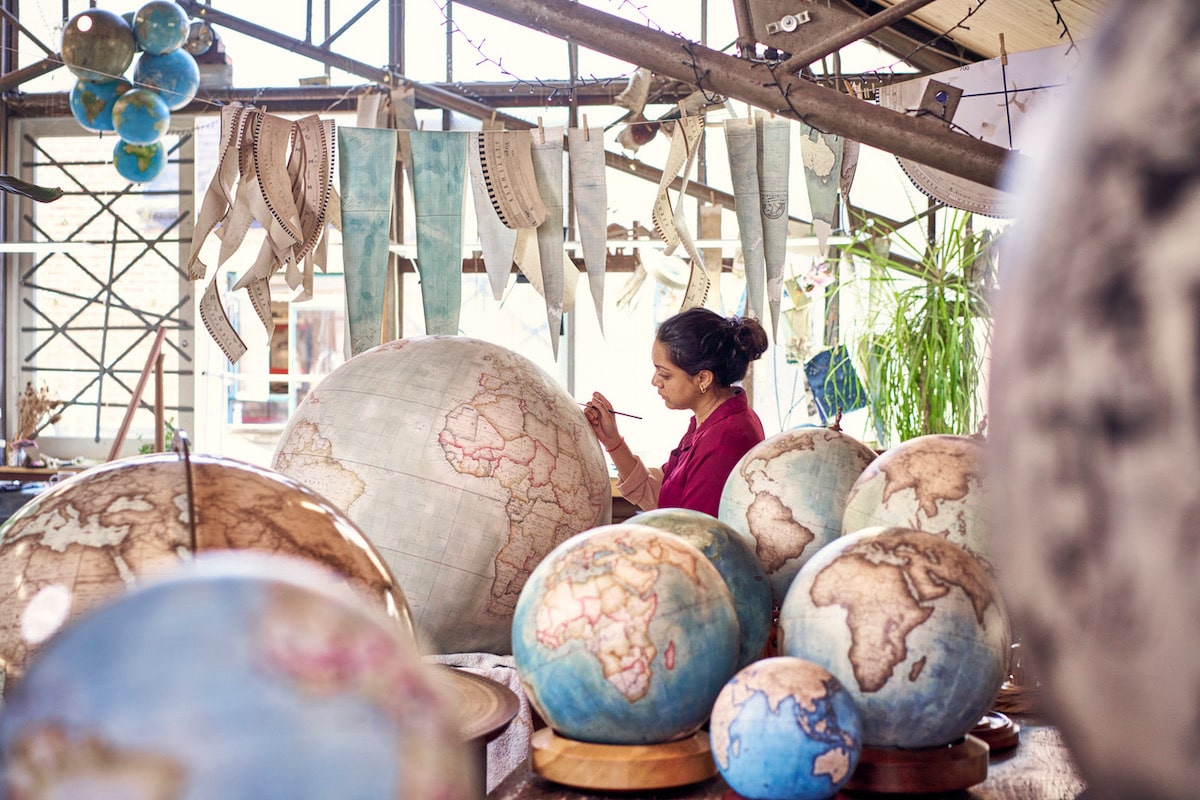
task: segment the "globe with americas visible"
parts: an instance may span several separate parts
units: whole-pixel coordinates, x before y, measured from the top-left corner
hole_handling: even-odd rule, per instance
[[[464,336],[427,336],[394,341],[361,353],[336,368],[300,403],[282,433],[273,462],[276,469],[303,482],[346,511],[379,549],[409,599],[424,646],[438,653],[510,653],[513,610],[529,572],[553,548],[574,534],[611,521],[611,486],[602,453],[577,403],[548,375],[523,356],[503,347]]]
[[[908,439],[884,452],[867,467],[855,482],[848,495],[842,521],[843,534],[874,526],[896,526],[913,528],[944,536],[990,564],[990,553],[985,516],[987,498],[984,471],[985,444],[982,437],[933,434]]]
[[[136,49],[134,33],[128,23],[120,16],[112,12],[96,8],[90,8],[73,15],[63,28],[60,52],[63,62],[73,74],[80,78],[94,82],[112,81],[120,78],[132,62]]]
[[[115,133],[123,140],[132,144],[145,145],[155,143],[165,135],[170,123],[170,111],[165,102],[156,92],[149,89],[138,88],[130,90],[119,97],[113,105],[112,113]]]
[[[773,609],[770,586],[762,566],[749,543],[729,526],[709,514],[689,509],[675,508],[660,508],[637,514],[630,522],[664,530],[679,536],[702,551],[722,576],[733,597],[741,634],[738,663],[739,669],[762,656],[767,643],[771,629]]]
[[[134,144],[118,139],[113,152],[113,164],[119,174],[131,182],[144,183],[152,181],[162,173],[167,163],[166,151],[161,141],[145,145]]]
[[[66,623],[105,603],[144,580],[162,576],[196,553],[218,550],[248,550],[281,553],[320,563],[334,571],[368,602],[386,612],[408,636],[414,631],[406,599],[380,557],[360,530],[344,515],[312,490],[278,473],[231,459],[191,453],[188,459],[172,453],[122,459],[88,469],[36,496],[0,527],[0,580],[10,590],[0,607],[0,678],[6,683],[20,676],[32,656]]]
[[[96,82],[80,79],[72,88],[68,97],[68,103],[73,116],[82,127],[88,130],[98,132],[107,132],[115,130],[112,115],[113,105],[120,96],[133,87],[125,80],[115,80]]]
[[[858,440],[834,428],[802,427],[781,432],[754,446],[742,457],[727,480],[720,499],[718,517],[753,543],[754,548],[768,576],[775,604],[780,606],[796,573],[819,549],[840,536],[846,498],[856,479],[876,456],[875,452]]]
[[[518,600],[513,625],[513,656],[526,696],[550,727],[562,737],[586,742],[623,745],[662,743],[694,733],[707,719],[716,697],[737,666],[739,631],[732,597],[718,571],[699,550],[676,535],[645,526],[625,523],[598,527],[575,536],[556,548],[533,570]]]
[[[817,663],[837,677],[854,698],[862,718],[864,746],[922,748],[950,744],[970,732],[994,700],[1007,671],[1012,634],[1005,606],[991,575],[971,553],[936,534],[904,528],[870,528],[847,534],[823,548],[800,569],[781,608],[779,622],[781,652]]]
[[[315,563],[262,553],[203,553],[193,564],[136,588],[89,612],[50,641],[7,696],[0,724],[0,794],[6,797],[113,798],[286,798],[308,800],[337,797],[475,799],[477,780],[449,703],[430,665],[422,663],[413,639]]]
[[[783,656],[760,660],[740,670],[721,691],[714,704],[710,724],[710,739],[714,759],[724,779],[740,796],[754,800],[824,800],[835,795],[851,777],[857,765],[862,747],[860,716],[853,699],[836,677],[817,664],[797,658]]]
[[[200,85],[199,68],[193,56],[183,49],[177,49],[163,54],[144,53],[138,57],[133,73],[134,81],[138,86],[156,91],[163,99],[170,111],[179,110],[193,100]]]

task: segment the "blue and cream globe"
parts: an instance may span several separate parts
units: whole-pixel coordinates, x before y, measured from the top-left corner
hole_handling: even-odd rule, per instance
[[[190,28],[190,22],[186,13],[181,6],[171,0],[152,0],[138,9],[133,18],[132,29],[138,43],[144,51],[154,54],[163,54],[180,48],[187,41]]]
[[[113,106],[112,115],[115,131],[121,139],[132,144],[148,145],[156,142],[164,136],[170,124],[170,111],[165,102],[154,90],[137,88],[131,90],[118,97]]]
[[[96,82],[80,79],[70,91],[68,101],[71,112],[78,123],[87,130],[97,132],[110,132],[114,130],[114,124],[112,116],[113,107],[117,99],[132,88],[129,82],[122,80],[116,80]]]
[[[819,664],[838,678],[854,698],[862,717],[864,746],[920,748],[950,744],[968,733],[992,704],[1007,672],[1011,642],[1010,623],[998,589],[982,563],[963,548],[938,535],[906,528],[870,528],[848,534],[823,548],[799,570],[780,611],[780,651]]]
[[[853,774],[862,751],[861,722],[854,700],[837,678],[818,665],[798,658],[777,657],[761,660],[742,669],[724,686],[713,707],[710,726],[710,739],[714,761],[727,783],[742,797],[751,800],[823,800],[836,794]]]
[[[151,89],[159,93],[170,110],[178,110],[187,105],[195,96],[200,84],[199,68],[193,56],[183,49],[178,49],[162,54],[144,53],[137,59],[133,75],[135,83],[142,87]]]
[[[131,182],[140,183],[150,182],[161,174],[167,163],[166,151],[161,141],[145,145],[133,144],[119,139],[114,147],[113,164],[119,174]]]
[[[679,536],[702,551],[722,576],[733,597],[741,632],[738,667],[743,667],[761,656],[769,638],[773,608],[770,586],[762,566],[749,543],[729,526],[709,514],[689,509],[675,508],[661,508],[637,514],[630,522],[667,531]]]
[[[636,524],[614,524],[585,531],[559,545],[533,570],[519,597],[513,621],[513,655],[526,696],[552,729],[565,738],[596,743],[633,745],[665,742],[694,733],[707,720],[714,700],[735,669],[739,643],[738,622],[731,595],[719,573],[702,552],[673,534]]]
[[[6,797],[149,798],[204,800],[211,798],[442,798],[464,800],[478,797],[471,757],[461,742],[452,711],[429,665],[423,664],[412,638],[312,563],[242,552],[217,554],[152,585],[137,588],[90,613],[52,639],[8,695],[0,722],[0,794]]]
[[[781,604],[796,573],[820,548],[840,536],[846,499],[854,482],[875,457],[875,452],[853,437],[833,428],[804,427],[783,431],[754,446],[740,460],[726,481],[720,500],[718,517],[750,541],[768,576],[775,605]]]

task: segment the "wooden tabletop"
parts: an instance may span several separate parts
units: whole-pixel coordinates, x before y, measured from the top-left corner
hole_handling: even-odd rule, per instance
[[[989,760],[988,777],[984,782],[965,791],[946,795],[963,800],[1073,800],[1083,793],[1085,786],[1074,767],[1069,753],[1056,729],[1032,719],[1013,717],[1021,725],[1020,744],[1011,750],[993,753]],[[627,800],[630,794],[584,792],[548,782],[533,774],[527,760],[487,795],[488,800]],[[739,800],[737,796],[719,776],[700,783],[679,789],[639,794],[639,800]],[[860,799],[866,795],[838,794],[837,800]],[[899,795],[870,795],[895,800]]]

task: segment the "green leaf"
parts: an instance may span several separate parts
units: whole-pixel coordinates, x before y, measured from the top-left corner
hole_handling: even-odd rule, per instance
[[[42,203],[48,203],[60,199],[64,194],[63,190],[57,187],[49,188],[36,185],[8,175],[0,174],[0,190],[25,196]]]

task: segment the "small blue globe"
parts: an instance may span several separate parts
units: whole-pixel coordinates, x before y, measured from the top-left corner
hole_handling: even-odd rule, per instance
[[[187,40],[190,26],[187,14],[178,4],[169,0],[152,0],[140,8],[134,16],[133,31],[140,46],[147,52],[154,54],[163,54],[180,48]]]
[[[707,720],[716,696],[735,670],[740,633],[731,595],[717,570],[699,550],[674,534],[635,524],[613,524],[587,530],[557,546],[532,571],[519,596],[513,618],[513,656],[526,696],[546,721],[561,737],[600,744],[632,745],[664,742],[692,734]]]
[[[167,131],[170,121],[170,110],[160,95],[150,89],[132,89],[119,97],[113,105],[112,115],[114,124],[114,129],[120,138],[132,144],[150,144],[159,140]]]
[[[157,177],[163,170],[167,162],[166,151],[160,141],[145,145],[133,144],[119,139],[113,151],[113,164],[120,175],[130,181],[138,183],[146,183]]]
[[[107,132],[115,130],[112,115],[113,106],[118,98],[133,87],[126,81],[122,80],[95,82],[79,79],[69,94],[69,104],[72,114],[80,125],[87,130],[99,132]]]
[[[861,721],[854,701],[836,677],[818,665],[799,658],[779,657],[761,660],[741,670],[725,685],[714,704],[710,725],[710,738],[714,760],[727,783],[741,796],[753,800],[824,800],[836,794],[854,773],[862,750]]]
[[[184,108],[194,97],[199,87],[200,79],[199,68],[193,56],[183,49],[177,49],[163,54],[143,53],[137,60],[134,72],[134,82],[139,86],[157,91],[172,111]]]

